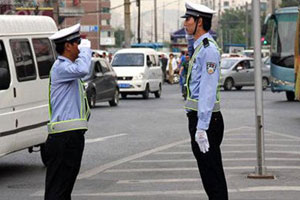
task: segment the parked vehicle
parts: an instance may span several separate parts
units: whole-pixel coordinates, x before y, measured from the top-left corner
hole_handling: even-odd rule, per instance
[[[116,52],[113,60],[112,65],[117,74],[118,78],[118,83],[120,91],[122,98],[126,98],[128,94],[129,95],[134,94],[132,95],[142,94],[144,99],[149,99],[149,93],[154,93],[155,97],[158,98],[161,96],[162,86],[162,72],[159,61],[157,52],[155,50],[148,48],[130,48],[128,49],[123,49]]]
[[[7,154],[27,148],[32,152],[33,146],[41,146],[41,152],[42,160],[45,161],[44,143],[48,135],[47,130],[48,116],[49,72],[55,60],[55,52],[51,42],[48,38],[57,31],[56,24],[52,18],[44,16],[34,16],[0,15],[0,109],[0,157]]]
[[[254,86],[255,83],[254,78],[254,60],[253,58],[245,57],[237,57],[235,58],[225,58],[221,59],[221,80],[220,82],[222,87],[224,87],[224,90],[231,90],[234,86],[237,90],[241,90],[243,86]],[[266,68],[262,63],[262,81],[263,89],[265,90],[268,86],[270,82],[270,69]]]
[[[92,58],[91,66],[91,70],[89,74],[82,79],[85,83],[84,84],[86,90],[88,102],[91,108],[96,106],[96,102],[103,102],[108,101],[110,106],[117,106],[119,102],[119,88],[117,82],[117,78],[116,74],[111,66],[105,59],[101,58]]]

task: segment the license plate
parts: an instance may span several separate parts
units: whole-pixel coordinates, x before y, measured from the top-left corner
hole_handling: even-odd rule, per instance
[[[130,88],[132,86],[129,84],[119,84],[119,88]]]

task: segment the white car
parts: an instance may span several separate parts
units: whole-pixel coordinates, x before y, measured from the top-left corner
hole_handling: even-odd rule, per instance
[[[154,93],[155,97],[158,98],[160,97],[162,89],[162,72],[157,52],[155,50],[148,48],[130,48],[128,49],[123,49],[116,52],[112,61],[112,66],[117,75],[118,79],[118,83],[120,91],[122,98],[126,98],[127,95],[133,95],[142,94],[143,98],[146,99],[149,97],[149,93]]]

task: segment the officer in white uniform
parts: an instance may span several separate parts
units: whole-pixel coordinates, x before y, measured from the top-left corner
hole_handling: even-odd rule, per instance
[[[71,27],[59,31],[49,38],[55,43],[56,50],[59,55],[52,67],[50,74],[49,91],[49,113],[50,121],[48,124],[48,137],[46,143],[46,165],[47,167],[45,193],[45,200],[71,200],[71,195],[76,178],[79,173],[84,145],[84,133],[88,130],[87,123],[90,112],[81,80],[79,80],[90,72],[91,58],[90,40],[80,38],[80,23]]]
[[[181,18],[185,18],[184,26],[188,35],[193,35],[194,39],[194,45],[193,43],[194,52],[189,64],[187,79],[188,96],[185,107],[187,111],[189,126],[189,130],[191,138],[192,151],[196,159],[204,188],[210,200],[228,200],[228,194],[226,181],[223,168],[220,146],[223,138],[224,126],[222,115],[220,111],[220,102],[218,82],[220,77],[220,49],[209,33],[211,26],[212,17],[215,12],[207,7],[199,4],[186,2],[186,14]]]

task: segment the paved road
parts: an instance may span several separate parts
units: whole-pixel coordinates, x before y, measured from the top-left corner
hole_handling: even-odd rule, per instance
[[[138,96],[133,96],[121,101],[119,107],[111,108],[105,103],[98,104],[97,108],[93,109],[89,132],[86,135],[86,146],[81,171],[73,193],[73,200],[91,199],[112,200],[133,200],[137,199],[150,200],[158,200],[207,199],[202,186],[195,161],[190,149],[185,113],[182,108],[183,101],[179,93],[178,85],[164,85],[162,98],[158,99],[152,98],[145,100]],[[245,178],[249,173],[253,172],[256,165],[256,154],[254,100],[254,91],[251,87],[240,91],[222,92],[222,110],[225,121],[225,135],[222,147],[223,157],[229,191],[230,199],[243,200],[266,199],[279,200],[288,199],[292,200],[299,199],[300,191],[300,130],[300,122],[299,102],[286,102],[284,94],[274,94],[269,91],[264,92],[266,160],[268,171],[276,176],[276,180],[255,180]],[[42,199],[44,183],[45,169],[41,164],[38,153],[28,154],[25,150],[2,158],[0,162],[0,180],[1,200],[17,200]]]

